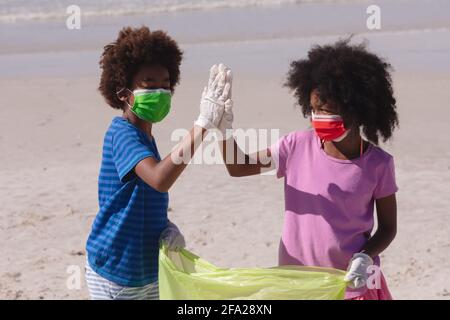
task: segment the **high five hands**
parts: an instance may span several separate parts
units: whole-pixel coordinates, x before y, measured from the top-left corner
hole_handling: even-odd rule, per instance
[[[200,114],[198,118],[195,122],[195,126],[199,126],[207,130],[212,129],[217,129],[217,139],[222,141],[220,148],[225,165],[230,176],[237,177],[255,175],[275,169],[275,161],[272,160],[270,148],[264,148],[256,152],[249,154],[242,150],[237,144],[236,139],[231,139],[233,136],[233,102],[231,98],[232,94],[232,74],[230,69],[222,64],[211,66],[208,85],[204,88],[200,104]]]
[[[222,133],[218,135],[220,140],[224,140],[227,138],[227,134],[230,135],[232,128],[233,116],[232,109],[233,103],[231,99],[232,87],[232,74],[230,69],[221,63],[221,64],[211,66],[208,84],[203,91],[200,103],[200,113],[198,118],[195,122],[196,125],[208,130],[216,128]]]

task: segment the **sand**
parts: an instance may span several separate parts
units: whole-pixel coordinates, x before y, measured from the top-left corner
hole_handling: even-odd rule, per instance
[[[14,67],[4,65],[6,71],[0,79],[2,114],[0,118],[0,242],[3,246],[0,264],[0,299],[88,299],[88,293],[83,277],[86,239],[97,210],[97,181],[103,135],[112,117],[120,114],[106,106],[96,89],[98,81],[97,63],[99,48],[82,52],[79,68],[66,62],[77,55],[72,52],[48,53],[36,58],[36,54],[18,54],[0,55],[0,62],[15,61],[23,66],[14,72]],[[389,58],[395,67],[394,82],[400,117],[400,126],[392,141],[381,146],[395,156],[398,191],[398,235],[392,244],[382,255],[382,267],[393,295],[396,299],[450,299],[450,200],[448,193],[450,182],[450,157],[448,120],[450,113],[447,103],[450,99],[450,64],[444,64],[450,52],[450,45],[441,40],[450,38],[449,30],[440,30],[365,34],[360,37],[369,39],[371,48]],[[258,176],[243,178],[230,178],[223,165],[190,165],[170,191],[170,219],[176,223],[185,235],[188,249],[219,266],[230,267],[273,266],[277,264],[277,253],[283,218],[283,182],[272,176]],[[290,59],[303,56],[311,44],[334,41],[338,37],[329,35],[282,39],[274,39],[203,44],[186,43],[182,45],[186,55],[182,70],[182,81],[176,92],[173,111],[163,123],[155,127],[154,133],[162,155],[166,155],[175,142],[169,140],[171,132],[178,128],[190,128],[198,112],[198,99],[210,65],[221,61],[231,65],[235,74],[235,128],[276,128],[281,134],[308,127],[308,122],[302,118],[293,98],[282,85]],[[73,288],[73,275],[80,274],[80,288]],[[32,64],[33,59],[40,59],[38,64]],[[69,71],[60,69],[65,63]],[[31,66],[27,72],[23,65]]]

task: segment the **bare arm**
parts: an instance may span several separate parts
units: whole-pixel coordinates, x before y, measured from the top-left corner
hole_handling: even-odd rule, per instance
[[[373,236],[366,244],[362,249],[364,250],[367,255],[374,257],[378,255],[386,249],[396,236],[397,228],[397,211],[396,198],[395,194],[376,200],[376,206],[378,222],[378,226],[377,230]]]
[[[237,144],[234,138],[230,138],[222,142],[221,149],[222,154],[228,173],[233,177],[238,177],[256,175],[265,170],[271,170],[275,168],[271,157],[270,148],[264,149],[249,155],[244,153]]]
[[[136,175],[153,188],[160,192],[167,192],[186,167],[196,150],[202,142],[205,136],[206,129],[195,125],[190,131],[168,156],[159,162],[154,157],[148,157],[139,162],[134,169]]]
[[[136,175],[153,188],[161,192],[167,192],[184,170],[191,159],[196,150],[204,139],[207,128],[212,128],[217,127],[223,115],[224,103],[228,98],[231,87],[231,83],[227,82],[226,67],[222,65],[213,65],[210,70],[210,75],[208,84],[204,89],[200,103],[200,114],[189,134],[177,145],[169,155],[159,162],[155,159],[151,157],[145,158],[136,165],[134,169]]]

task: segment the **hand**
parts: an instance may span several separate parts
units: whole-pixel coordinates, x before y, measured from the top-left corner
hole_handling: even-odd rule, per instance
[[[195,122],[196,125],[206,129],[211,129],[218,126],[223,114],[225,106],[225,102],[228,98],[231,88],[231,84],[227,82],[227,68],[222,64],[218,65],[213,65],[210,70],[210,76],[208,86],[204,88],[200,104],[200,114],[198,118]]]
[[[349,264],[349,266],[347,270],[347,274],[345,275],[344,280],[348,282],[348,286],[353,289],[362,287],[365,285],[368,278],[367,268],[371,265],[373,265],[373,261],[371,257],[366,254],[362,253],[355,253]]]
[[[161,233],[160,239],[160,243],[167,245],[168,249],[174,251],[179,251],[179,250],[184,248],[185,246],[185,241],[184,237],[181,233],[176,225],[169,221],[168,224],[167,228]]]
[[[232,75],[231,70],[227,70],[226,75],[226,82],[230,84],[230,89],[229,93],[228,98],[225,102],[224,111],[222,118],[219,124],[218,128],[221,132],[220,139],[218,140],[227,140],[227,139],[232,133],[232,125],[234,117],[232,109],[233,105],[233,101],[231,99],[232,79]]]

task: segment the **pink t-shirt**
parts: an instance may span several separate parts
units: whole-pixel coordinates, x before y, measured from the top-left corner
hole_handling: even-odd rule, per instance
[[[320,141],[313,129],[305,131],[298,131],[285,135],[270,148],[277,170],[277,177],[284,177],[285,197],[285,217],[279,251],[279,265],[296,265],[330,267],[346,270],[353,254],[359,251],[367,241],[374,226],[374,199],[382,198],[393,194],[398,190],[395,180],[394,163],[392,155],[371,144],[361,157],[350,160],[343,160],[328,156],[321,147]],[[366,287],[355,290],[347,290],[346,299],[364,294]],[[374,262],[379,265],[379,258],[375,257]]]

